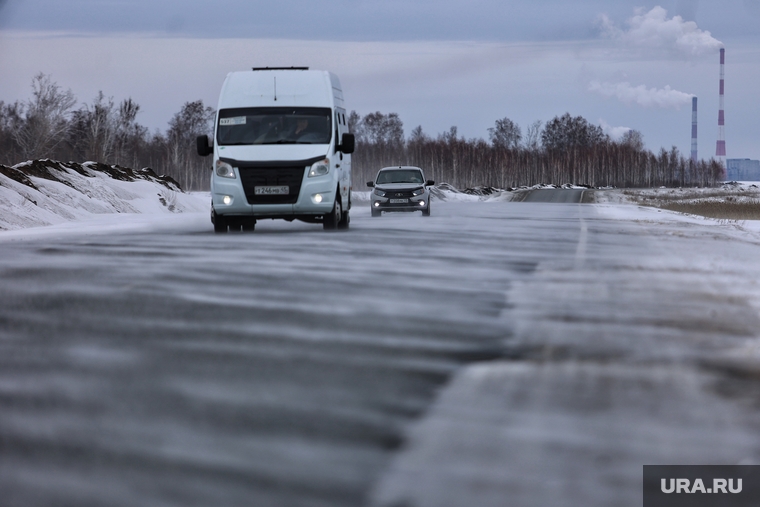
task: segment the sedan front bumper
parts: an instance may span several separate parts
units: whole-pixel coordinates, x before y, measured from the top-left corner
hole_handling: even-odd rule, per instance
[[[392,202],[394,199],[385,198],[373,196],[371,206],[373,210],[380,211],[386,211],[390,212],[397,211],[399,212],[410,211],[408,212],[426,210],[429,204],[428,200],[423,197],[418,198],[406,199],[407,202]]]

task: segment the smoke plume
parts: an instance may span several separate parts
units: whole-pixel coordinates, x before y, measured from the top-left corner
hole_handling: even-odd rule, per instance
[[[632,130],[631,128],[622,126],[613,126],[608,123],[604,119],[600,118],[598,121],[599,125],[605,133],[613,140],[618,141],[622,139],[625,134]]]
[[[647,12],[639,9],[634,16],[627,21],[628,29],[624,30],[619,28],[605,15],[600,16],[599,23],[603,35],[614,40],[618,40],[627,46],[666,50],[689,56],[698,56],[716,51],[723,47],[723,43],[713,37],[710,32],[700,29],[694,21],[686,21],[680,16],[674,16],[668,20],[666,9],[657,6]]]
[[[626,104],[632,104],[634,103],[647,108],[662,108],[679,109],[683,106],[689,104],[693,95],[672,89],[669,85],[662,89],[652,88],[648,88],[644,85],[634,86],[627,82],[615,83],[592,81],[589,86],[589,91],[595,92],[607,97],[614,97]]]

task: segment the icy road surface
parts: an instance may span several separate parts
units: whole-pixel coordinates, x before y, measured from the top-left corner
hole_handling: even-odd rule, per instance
[[[104,217],[101,221],[0,234],[0,497],[6,506],[354,506],[401,507],[641,505],[642,464],[756,464],[760,456],[757,282],[760,235],[732,224],[688,218],[630,206],[492,202],[435,202],[430,218],[404,214],[371,218],[366,204],[354,206],[350,231],[327,233],[315,225],[265,221],[251,234],[214,235],[206,214]]]

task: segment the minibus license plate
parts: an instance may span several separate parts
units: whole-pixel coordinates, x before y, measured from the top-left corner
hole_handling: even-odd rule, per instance
[[[255,195],[284,195],[289,194],[289,186],[255,186]]]
[[[390,199],[390,203],[393,204],[403,204],[408,203],[408,199]]]

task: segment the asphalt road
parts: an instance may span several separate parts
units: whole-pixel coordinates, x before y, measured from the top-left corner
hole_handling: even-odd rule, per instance
[[[576,203],[581,203],[583,199],[583,195],[586,190],[582,189],[537,189],[528,192],[522,202],[533,203],[563,203],[567,204]]]
[[[449,382],[468,366],[503,361],[546,361],[592,357],[636,362],[651,356],[652,333],[640,331],[640,320],[615,320],[613,334],[600,318],[629,304],[646,308],[645,325],[665,327],[672,335],[691,330],[678,319],[698,306],[673,307],[672,294],[662,294],[669,305],[660,305],[641,289],[599,305],[597,291],[584,289],[590,267],[615,274],[616,252],[651,252],[651,245],[577,204],[472,204],[436,202],[429,219],[416,214],[370,217],[368,208],[353,211],[350,231],[328,233],[313,225],[262,221],[253,234],[214,235],[207,221],[177,217],[175,230],[116,234],[73,234],[15,242],[0,241],[0,493],[3,506],[316,506],[403,505],[410,492],[392,476],[411,448],[407,431],[426,417]],[[530,373],[508,402],[539,418],[560,400],[569,406],[579,378],[560,368],[554,372],[557,387],[545,393],[547,382],[532,383]],[[605,331],[582,343],[573,340],[595,322]],[[712,325],[715,335],[742,335],[744,327]],[[683,358],[681,341],[672,339],[665,356]],[[512,456],[498,466],[519,472],[522,462]],[[546,273],[575,273],[572,286]],[[531,396],[531,385],[544,387],[541,405]],[[533,455],[552,462],[551,447]],[[512,505],[532,505],[529,495]],[[698,412],[704,424],[711,423],[710,414]],[[489,399],[466,395],[469,404]],[[639,341],[629,339],[637,328]]]
[[[442,202],[436,216],[398,215],[370,218],[367,210],[356,210],[350,232],[329,234],[314,225],[263,221],[253,234],[214,235],[205,220],[168,233],[80,236],[0,244],[0,325],[0,489],[5,506],[292,505],[359,506],[372,483],[402,442],[405,426],[425,412],[438,390],[462,364],[502,356],[504,337],[511,333],[501,317],[511,307],[504,294],[513,280],[531,274],[540,257],[574,248],[576,233],[559,231],[568,241],[551,241],[551,250],[536,254],[515,249],[514,237],[500,225],[511,217],[529,225],[525,213],[493,208],[484,216],[469,208],[465,216]]]

